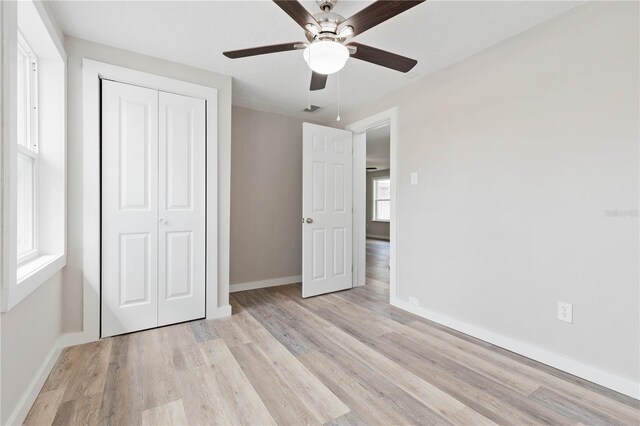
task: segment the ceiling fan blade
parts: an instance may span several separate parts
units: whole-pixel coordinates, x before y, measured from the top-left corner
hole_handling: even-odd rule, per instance
[[[351,55],[351,57],[392,69],[405,73],[409,71],[417,64],[416,60],[399,55],[379,49],[358,43],[354,42],[348,44],[347,47],[352,46],[357,48],[356,52]]]
[[[375,26],[425,1],[426,0],[378,0],[355,14],[340,24],[338,28],[338,34],[344,27],[351,26],[353,29],[352,36],[358,35]]]
[[[310,90],[312,91],[321,90],[325,88],[328,75],[327,75],[314,72],[313,71],[310,86]]]
[[[303,5],[296,0],[273,0],[277,5],[295,21],[303,28],[306,29],[306,24],[311,24],[320,30],[320,26],[313,16],[309,13]]]
[[[229,58],[233,59],[266,54],[301,49],[307,43],[295,42],[281,44],[272,45],[250,48],[232,51],[223,52],[223,55]]]

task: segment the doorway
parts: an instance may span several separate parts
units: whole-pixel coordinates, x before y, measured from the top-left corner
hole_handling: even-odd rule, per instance
[[[389,283],[389,269],[391,209],[390,148],[390,124],[385,125],[366,130],[366,189],[365,206],[366,218],[365,228],[366,232],[365,281],[375,280],[388,287]]]
[[[368,275],[384,279],[388,289],[389,301],[392,305],[396,299],[397,253],[397,223],[396,218],[397,192],[396,165],[398,137],[398,109],[395,107],[346,126],[354,135],[353,161],[354,167],[353,212],[353,236],[353,287],[364,286],[367,282]],[[368,185],[368,181],[373,181],[374,173],[380,173],[379,179],[387,180],[379,183],[380,187],[388,185],[388,194],[381,187],[377,204],[379,215],[375,216],[384,219],[372,222],[374,206],[373,184]],[[368,186],[371,190],[371,196],[367,198]],[[374,277],[371,283],[380,283]],[[369,150],[369,140],[373,141]],[[370,172],[367,172],[367,167],[371,167]],[[366,213],[369,208],[370,214]]]

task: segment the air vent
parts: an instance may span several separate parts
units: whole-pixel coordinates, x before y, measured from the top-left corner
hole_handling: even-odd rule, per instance
[[[322,108],[321,106],[313,105],[302,110],[305,112],[315,112]]]
[[[373,171],[377,170],[377,167],[366,167],[366,170],[369,171]]]

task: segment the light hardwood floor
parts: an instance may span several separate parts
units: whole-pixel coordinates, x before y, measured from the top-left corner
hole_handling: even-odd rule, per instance
[[[367,285],[353,290],[302,300],[298,284],[232,294],[233,317],[214,321],[196,321],[107,339],[65,349],[26,419],[26,424],[111,424],[115,425],[164,424],[336,424],[466,424],[640,424],[640,407],[637,401],[389,306],[388,301],[388,243],[371,239],[367,245]]]

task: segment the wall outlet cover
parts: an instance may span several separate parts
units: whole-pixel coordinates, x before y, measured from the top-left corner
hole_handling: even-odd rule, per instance
[[[573,322],[572,313],[572,304],[558,301],[558,319],[565,322],[571,323]]]

